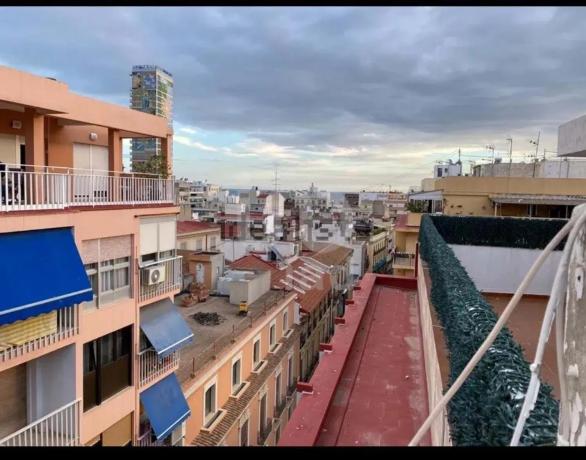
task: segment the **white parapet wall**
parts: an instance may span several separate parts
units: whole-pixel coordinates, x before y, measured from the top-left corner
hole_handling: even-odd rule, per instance
[[[480,292],[495,293],[505,293],[514,294],[520,283],[542,250],[485,246],[457,245],[449,245]],[[543,295],[549,295],[557,268],[561,259],[562,251],[555,251],[547,258],[524,294]]]

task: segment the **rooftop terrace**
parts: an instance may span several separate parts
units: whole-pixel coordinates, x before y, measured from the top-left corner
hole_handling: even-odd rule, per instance
[[[343,324],[336,325],[336,333],[331,342],[332,350],[324,355],[310,380],[311,394],[304,393],[281,437],[280,446],[325,446],[406,445],[428,413],[425,375],[415,279],[369,274],[365,275],[346,309]]]
[[[184,384],[201,374],[220,352],[233,344],[233,340],[237,340],[242,335],[247,332],[256,321],[288,297],[292,298],[293,294],[286,291],[272,291],[267,292],[249,306],[248,317],[239,316],[239,307],[229,303],[227,296],[210,296],[207,301],[188,307],[181,307],[182,296],[176,296],[175,303],[182,315],[194,334],[194,341],[182,349],[179,369],[176,373],[180,382]],[[219,325],[204,325],[195,320],[193,315],[197,313],[210,313],[214,312],[221,316],[222,320]]]

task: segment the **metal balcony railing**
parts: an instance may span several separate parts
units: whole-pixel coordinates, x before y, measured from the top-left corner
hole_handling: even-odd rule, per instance
[[[179,364],[179,351],[175,351],[169,355],[163,358],[159,358],[159,357],[154,349],[150,348],[139,353],[139,381],[141,386],[143,386],[163,375],[178,368]]]
[[[81,398],[68,404],[52,412],[23,428],[5,438],[0,440],[0,446],[9,446],[22,447],[33,446],[37,447],[56,446],[80,446],[80,418]]]
[[[265,426],[261,426],[259,432],[257,440],[257,444],[261,446],[264,446],[272,430],[272,424],[273,426],[272,420],[269,419],[264,425]]]
[[[393,266],[398,266],[415,267],[415,254],[411,253],[396,252],[393,257]]]
[[[174,179],[155,176],[140,175],[119,172],[79,170],[70,168],[31,166],[18,167],[22,169],[8,169],[0,172],[0,211],[6,212],[15,211],[55,209],[63,209],[71,207],[90,206],[160,204],[164,203],[173,204],[175,200],[174,187]]]
[[[54,318],[48,317],[48,323],[42,325],[47,333],[39,336],[39,332],[31,332],[27,335],[28,324],[25,320],[14,324],[9,332],[6,327],[0,337],[0,364],[38,350],[78,334],[79,330],[79,306],[72,306],[57,310],[54,314]]]
[[[140,302],[181,289],[182,285],[182,256],[177,256],[172,258],[141,265],[139,273],[139,300]],[[152,270],[157,267],[161,267],[158,279],[162,279],[163,275],[160,274],[164,272],[164,281],[158,282],[153,278]]]

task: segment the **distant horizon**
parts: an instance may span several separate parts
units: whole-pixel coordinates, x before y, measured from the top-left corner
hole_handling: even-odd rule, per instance
[[[3,7],[0,38],[11,45],[0,50],[0,64],[61,81],[76,93],[128,107],[132,67],[149,63],[166,69],[174,77],[173,124],[174,128],[173,165],[177,176],[208,177],[216,183],[272,183],[276,165],[283,188],[300,189],[313,180],[329,191],[376,189],[386,184],[403,191],[431,175],[435,161],[457,159],[459,150],[465,167],[493,156],[508,156],[511,137],[513,158],[520,159],[536,153],[531,141],[540,136],[539,151],[557,152],[557,127],[586,113],[586,92],[584,88],[585,8],[576,7],[277,7],[255,8],[194,7],[18,7]],[[88,56],[109,56],[104,60],[88,59]]]

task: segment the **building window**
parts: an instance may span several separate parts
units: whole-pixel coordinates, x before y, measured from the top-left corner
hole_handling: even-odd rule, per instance
[[[216,384],[215,382],[209,386],[205,391],[204,400],[204,421],[206,424],[212,419],[216,412]]]
[[[232,394],[236,394],[240,388],[241,384],[241,359],[239,359],[232,363]]]
[[[260,338],[258,338],[258,339],[254,341],[253,348],[253,366],[256,367],[260,361],[260,344],[261,346]]]
[[[248,419],[241,425],[240,430],[240,446],[244,447],[249,445],[249,440],[248,442],[249,434],[249,421]]]
[[[294,381],[293,376],[293,356],[290,356],[288,359],[288,375],[287,373],[288,379],[288,386],[289,386],[293,385]]]
[[[131,377],[131,361],[130,357],[131,347],[131,328],[130,326],[84,344],[83,350],[83,369],[84,411],[101,404],[105,400],[132,384]]]
[[[286,310],[283,315],[283,323],[282,327],[284,333],[286,331],[289,329],[288,318],[288,313]]]
[[[181,242],[180,245],[180,249],[185,250],[187,249],[187,243],[185,242]]]
[[[259,424],[260,432],[263,433],[266,431],[267,425],[267,396],[268,395],[264,394],[261,399],[259,403],[260,407],[259,412],[260,416],[259,417]]]
[[[269,332],[269,345],[271,348],[275,345],[276,339],[276,324],[272,324],[270,327]]]
[[[275,381],[275,404],[278,406],[281,402],[281,373],[280,373],[276,376]]]
[[[211,236],[210,241],[210,249],[214,250],[215,248],[216,250],[216,236]]]
[[[93,290],[94,298],[94,305],[99,306],[109,303],[121,298],[130,297],[130,257],[124,257],[122,258],[112,259],[95,263],[86,264],[85,268]]]
[[[196,240],[196,249],[197,251],[201,251],[203,250],[203,246],[202,239],[200,238]]]

